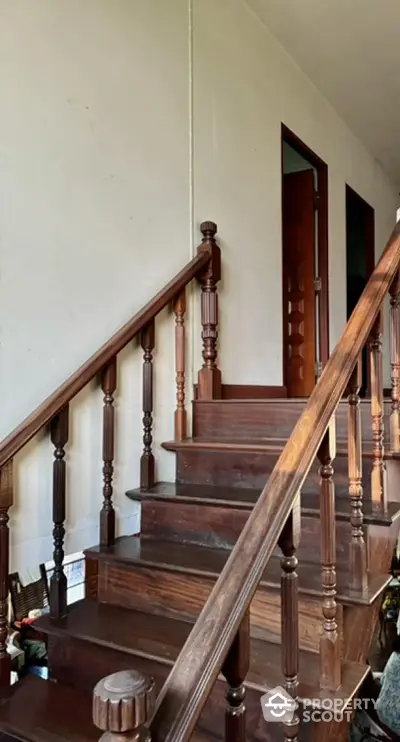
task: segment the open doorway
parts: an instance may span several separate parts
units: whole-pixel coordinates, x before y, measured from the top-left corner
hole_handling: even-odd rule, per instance
[[[374,209],[351,188],[346,184],[346,252],[347,274],[347,320],[349,319],[374,269],[375,264],[374,233]],[[366,396],[368,389],[368,368],[367,351],[364,347],[362,355],[362,385],[359,396]]]
[[[289,397],[309,397],[329,355],[328,288],[328,214],[327,191],[327,165],[288,129],[282,125],[282,231],[283,369],[284,384]]]

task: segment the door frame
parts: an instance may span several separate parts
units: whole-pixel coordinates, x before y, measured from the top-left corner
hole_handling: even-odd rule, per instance
[[[376,266],[375,249],[375,209],[354,189],[346,182],[345,185],[345,208],[346,230],[346,290],[348,277],[347,270],[347,251],[348,247],[347,240],[347,197],[350,192],[356,196],[367,207],[366,212],[367,216],[366,223],[366,257],[367,279],[368,282]],[[365,381],[365,393],[366,397],[371,397],[370,381],[371,377],[370,370],[370,355],[367,351],[367,378]],[[347,306],[346,308],[346,318],[347,316]]]
[[[367,207],[366,212],[367,216],[366,225],[367,236],[366,255],[367,279],[368,281],[373,272],[376,264],[375,257],[375,209],[354,189],[346,182],[345,185],[345,191],[346,229],[347,227],[347,212],[346,208],[347,204],[347,194],[350,192],[356,196]],[[347,239],[346,241],[346,260],[347,258]],[[346,273],[346,282],[347,280],[347,271]]]
[[[291,130],[282,122],[281,127],[281,184],[282,192],[281,199],[282,217],[282,264],[283,262],[283,148],[285,142],[291,146],[297,153],[306,158],[317,171],[318,181],[318,219],[317,240],[318,246],[317,251],[318,257],[319,277],[321,281],[321,289],[319,295],[319,313],[318,334],[320,359],[324,367],[329,357],[330,348],[329,337],[329,276],[328,253],[328,165],[313,151]],[[283,356],[283,377],[285,385],[287,372],[284,351]],[[282,308],[284,311],[283,302],[283,291],[282,294]]]

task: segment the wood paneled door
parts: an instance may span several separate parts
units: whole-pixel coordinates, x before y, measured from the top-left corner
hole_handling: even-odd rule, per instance
[[[316,371],[316,331],[315,272],[315,225],[314,202],[314,173],[312,169],[283,175],[283,303],[285,368],[288,397],[304,397],[310,395],[315,385]]]
[[[309,397],[329,355],[328,330],[328,269],[327,246],[327,166],[288,130],[283,126],[282,133],[282,251],[283,343],[283,382],[289,397]]]

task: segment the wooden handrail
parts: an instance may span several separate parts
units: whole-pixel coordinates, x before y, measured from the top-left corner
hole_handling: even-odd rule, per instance
[[[202,709],[209,695],[274,549],[318,450],[331,419],[347,386],[362,349],[369,337],[372,328],[400,264],[400,222],[395,228],[383,254],[371,277],[300,418],[249,518],[161,692],[151,726],[152,742],[188,742]]]
[[[200,247],[197,255],[151,300],[130,320],[124,325],[93,355],[12,432],[0,443],[0,468],[5,464],[44,426],[49,423],[52,418],[62,410],[65,405],[93,379],[153,318],[173,300],[192,279],[198,275],[209,262],[211,257],[210,246],[206,243]]]

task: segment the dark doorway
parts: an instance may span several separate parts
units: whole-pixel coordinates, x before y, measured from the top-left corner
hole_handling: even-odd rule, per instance
[[[351,188],[346,184],[346,250],[347,272],[347,320],[349,319],[374,269],[375,264],[374,235],[374,209]],[[367,352],[364,348],[362,356],[362,384],[360,396],[366,396],[368,389],[368,367]]]
[[[282,125],[282,229],[283,369],[284,383],[289,397],[309,397],[329,355],[328,288],[328,262],[327,165],[289,130]]]

